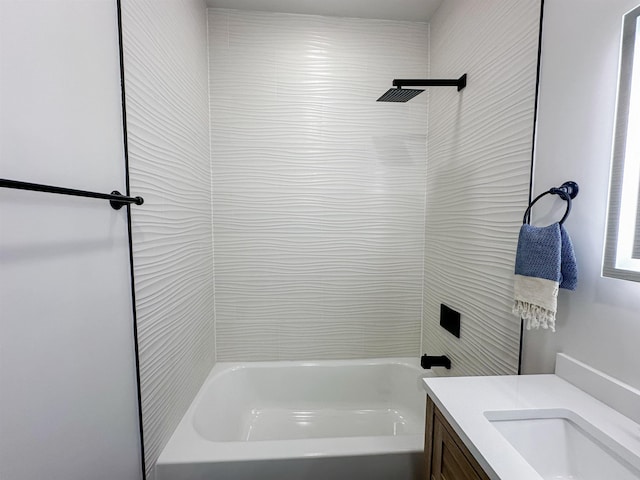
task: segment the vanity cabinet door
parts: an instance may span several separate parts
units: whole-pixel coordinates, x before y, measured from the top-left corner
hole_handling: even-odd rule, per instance
[[[426,479],[435,480],[489,480],[489,478],[478,464],[430,399],[428,399],[427,410],[427,423],[425,433],[425,447]]]
[[[480,478],[464,455],[462,451],[448,432],[437,418],[434,427],[434,439],[432,476],[432,480],[480,480]]]

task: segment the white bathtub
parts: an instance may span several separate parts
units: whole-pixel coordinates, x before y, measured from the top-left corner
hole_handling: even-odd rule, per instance
[[[418,359],[397,358],[368,360],[292,362],[221,363],[215,366],[159,458],[156,469],[156,480],[250,480],[311,480],[322,479],[410,480],[422,478],[423,457],[425,394],[419,380],[430,373],[418,367]]]

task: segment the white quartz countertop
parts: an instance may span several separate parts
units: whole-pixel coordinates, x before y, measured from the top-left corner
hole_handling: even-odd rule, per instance
[[[566,409],[572,411],[594,426],[630,452],[640,457],[640,425],[554,374],[540,375],[479,377],[432,377],[423,379],[426,391],[442,413],[489,476],[496,480],[542,480],[540,476],[490,422],[484,414],[488,411],[539,409]]]

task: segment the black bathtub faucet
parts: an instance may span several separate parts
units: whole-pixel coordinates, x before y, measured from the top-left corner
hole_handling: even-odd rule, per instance
[[[451,369],[451,362],[449,358],[445,355],[441,356],[429,356],[425,354],[421,358],[421,364],[422,368],[426,369],[430,369],[432,367],[446,367],[447,369]]]

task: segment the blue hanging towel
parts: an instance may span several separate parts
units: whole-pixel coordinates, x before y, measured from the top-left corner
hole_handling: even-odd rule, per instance
[[[561,240],[561,279],[560,288],[561,288],[573,291],[577,288],[578,278],[578,274],[577,263],[572,242],[565,228],[560,224]]]
[[[557,310],[557,297],[559,288],[574,290],[577,285],[577,266],[574,250],[569,235],[561,224],[557,223],[544,227],[536,227],[526,224],[521,227],[518,244],[516,257],[513,313],[518,315],[526,321],[526,329],[541,328],[555,330],[555,322]]]

